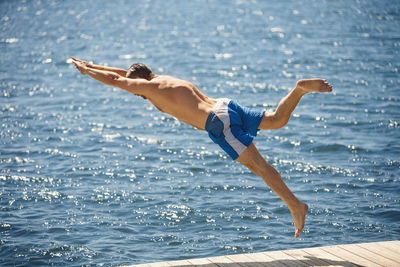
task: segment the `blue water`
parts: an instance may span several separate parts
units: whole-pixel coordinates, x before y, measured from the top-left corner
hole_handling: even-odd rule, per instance
[[[65,1],[44,0],[40,1],[0,1],[0,8],[0,265],[52,265],[63,266],[136,264],[149,262],[359,242],[400,239],[400,109],[400,5],[398,1],[367,0],[317,1],[208,1],[204,0],[182,1]],[[135,61],[146,62],[157,74],[167,74],[190,80],[210,97],[231,97],[245,106],[272,110],[300,78],[323,77],[334,85],[334,94],[311,94],[304,97],[287,126],[279,130],[261,132],[254,142],[267,160],[281,172],[284,180],[299,198],[311,206],[305,230],[298,241],[293,238],[294,229],[288,209],[261,179],[230,159],[206,135],[160,112],[144,100],[118,89],[102,85],[86,76],[81,76],[68,60],[70,56],[125,68]]]

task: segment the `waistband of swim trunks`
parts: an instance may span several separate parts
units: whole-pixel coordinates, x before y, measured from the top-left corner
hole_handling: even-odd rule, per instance
[[[212,110],[209,114],[206,121],[205,128],[207,131],[207,124],[210,123],[214,116],[216,116],[216,113],[221,107],[226,106],[230,103],[231,99],[225,98],[219,98],[218,97],[217,102],[214,106]]]
[[[218,110],[223,106],[227,106],[230,103],[231,99],[227,98],[219,98],[218,97],[217,102],[213,108],[213,110],[214,112]]]

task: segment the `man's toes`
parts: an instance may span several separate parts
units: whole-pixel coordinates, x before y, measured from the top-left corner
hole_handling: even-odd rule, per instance
[[[320,91],[324,92],[328,92],[332,91],[332,86],[330,84],[326,83],[322,84],[320,87]]]

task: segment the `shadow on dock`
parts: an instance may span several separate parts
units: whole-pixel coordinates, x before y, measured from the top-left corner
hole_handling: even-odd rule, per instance
[[[360,265],[347,261],[340,261],[321,258],[310,256],[305,256],[303,260],[291,259],[274,260],[270,261],[266,260],[267,261],[253,261],[249,260],[248,262],[244,261],[243,262],[223,263],[216,262],[207,264],[181,264],[177,263],[170,265],[164,265],[167,266],[191,267],[195,266],[204,267],[241,267],[239,266],[246,267],[259,267],[263,266],[280,267],[284,267],[291,266],[295,267],[304,266],[340,266],[349,267],[362,266],[364,265]],[[161,264],[157,266],[162,266]]]
[[[142,267],[168,267],[172,266],[189,267],[197,266],[202,267],[255,267],[270,266],[274,267],[323,266],[337,266],[341,267],[368,266],[385,266],[396,267],[400,266],[400,241],[394,240],[392,241],[387,241],[364,243],[351,244],[299,249],[278,251],[261,252],[245,254],[238,254],[205,258],[198,258],[165,262],[157,262],[129,266]]]

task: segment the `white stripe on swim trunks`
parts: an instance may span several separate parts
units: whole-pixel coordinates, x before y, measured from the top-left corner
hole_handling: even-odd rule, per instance
[[[236,138],[231,131],[230,124],[230,119],[228,109],[228,105],[231,100],[227,98],[222,98],[218,99],[213,111],[219,119],[223,122],[224,128],[223,132],[225,136],[225,139],[229,145],[233,148],[238,155],[240,155],[247,147]]]

